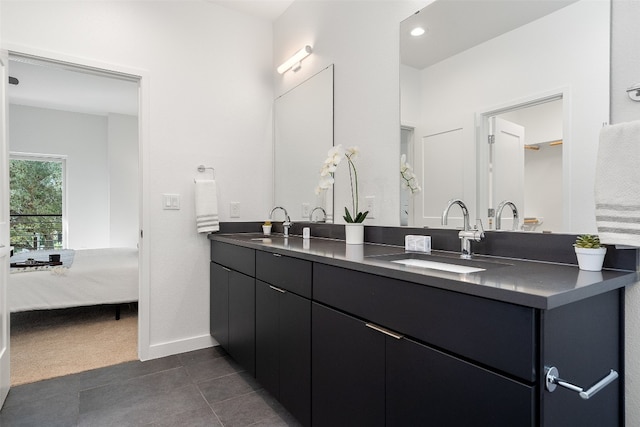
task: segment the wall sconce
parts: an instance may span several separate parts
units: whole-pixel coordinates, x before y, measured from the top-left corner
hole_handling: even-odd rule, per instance
[[[310,45],[305,46],[277,68],[278,73],[282,74],[291,69],[296,73],[301,67],[301,61],[305,58],[312,53],[312,49]]]

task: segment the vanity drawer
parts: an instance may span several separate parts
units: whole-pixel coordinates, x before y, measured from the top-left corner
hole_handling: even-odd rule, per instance
[[[357,316],[418,340],[532,382],[536,380],[536,317],[534,309],[384,277],[317,263],[313,267],[313,299],[353,315]]]
[[[312,264],[310,261],[303,260],[269,252],[260,251],[256,251],[256,278],[265,282],[307,298],[311,298]]]
[[[247,275],[253,277],[255,276],[255,250],[243,247],[216,241],[211,241],[211,261],[215,262],[219,264]]]

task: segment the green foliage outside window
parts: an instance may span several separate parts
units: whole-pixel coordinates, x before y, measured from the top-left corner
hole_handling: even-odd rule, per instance
[[[62,248],[62,178],[62,163],[57,161],[43,161],[10,159],[10,210],[11,244],[16,252],[26,250]]]

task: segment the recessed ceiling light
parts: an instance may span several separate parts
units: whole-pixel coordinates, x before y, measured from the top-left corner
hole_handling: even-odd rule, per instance
[[[421,27],[417,27],[413,29],[412,29],[410,33],[411,35],[415,37],[423,35],[425,33],[425,29]]]

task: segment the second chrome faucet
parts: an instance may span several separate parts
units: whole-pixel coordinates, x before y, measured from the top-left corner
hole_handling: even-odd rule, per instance
[[[467,259],[471,258],[471,241],[480,242],[484,237],[484,231],[481,226],[479,230],[477,227],[471,228],[469,218],[469,213],[467,208],[463,201],[459,199],[450,199],[442,215],[442,225],[447,225],[448,221],[448,216],[450,208],[454,205],[458,205],[462,209],[463,217],[463,230],[460,231],[458,235],[461,241],[461,258]]]

